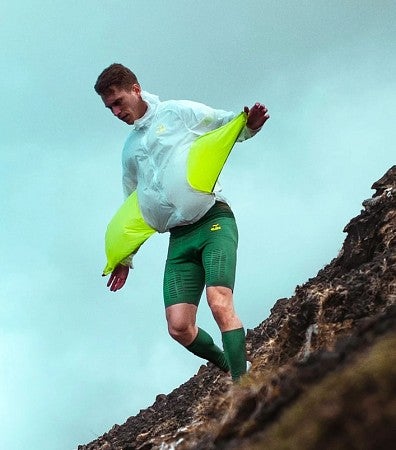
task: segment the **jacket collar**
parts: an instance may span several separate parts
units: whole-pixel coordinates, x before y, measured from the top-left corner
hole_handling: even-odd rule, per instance
[[[148,107],[144,115],[140,118],[136,120],[133,125],[136,130],[138,130],[149,125],[150,125],[160,101],[158,96],[151,94],[145,91],[142,91],[142,98],[146,103]]]

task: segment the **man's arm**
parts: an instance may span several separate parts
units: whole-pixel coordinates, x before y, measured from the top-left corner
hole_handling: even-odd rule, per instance
[[[202,135],[227,123],[235,117],[235,113],[211,108],[205,105],[200,103],[182,100],[174,103],[177,113],[181,116],[187,128],[198,135]],[[250,109],[245,105],[244,110],[248,115],[248,121],[246,126],[242,131],[238,139],[239,143],[255,135],[269,118],[268,111],[265,106],[257,102]]]
[[[215,109],[201,103],[187,100],[178,100],[171,103],[173,110],[181,119],[188,130],[196,135],[197,137],[218,128],[232,120],[235,116],[235,113],[223,110]]]
[[[124,196],[126,199],[135,190],[137,186],[136,171],[134,165],[130,162],[134,160],[128,157],[129,153],[128,144],[128,139],[122,152],[122,184]],[[115,268],[111,274],[107,284],[111,291],[115,292],[123,287],[127,279],[129,272],[129,270],[132,266],[132,259],[134,255],[132,253],[119,264]]]

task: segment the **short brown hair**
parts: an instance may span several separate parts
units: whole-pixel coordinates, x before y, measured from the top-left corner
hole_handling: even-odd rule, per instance
[[[111,86],[115,86],[122,89],[130,89],[133,84],[139,84],[137,78],[133,72],[129,69],[121,64],[117,63],[113,63],[102,72],[99,76],[94,86],[95,91],[100,95],[108,93],[111,89]]]

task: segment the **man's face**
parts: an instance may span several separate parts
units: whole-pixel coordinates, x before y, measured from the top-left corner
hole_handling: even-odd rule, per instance
[[[112,85],[110,92],[100,95],[106,107],[110,109],[115,116],[129,125],[133,124],[135,120],[139,119],[144,114],[145,108],[145,104],[141,97],[141,90],[140,85],[134,84],[129,91]]]

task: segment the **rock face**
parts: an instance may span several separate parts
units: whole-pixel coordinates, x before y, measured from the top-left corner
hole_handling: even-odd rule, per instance
[[[376,191],[372,198],[363,202],[364,210],[344,228],[347,235],[340,254],[313,278],[297,288],[292,298],[278,300],[272,310],[269,318],[247,333],[248,354],[252,362],[251,371],[236,385],[232,385],[227,376],[209,363],[188,381],[168,395],[158,395],[154,404],[89,444],[79,446],[77,450],[147,450],[274,449],[373,449],[392,449],[396,440],[396,166],[371,186]]]

